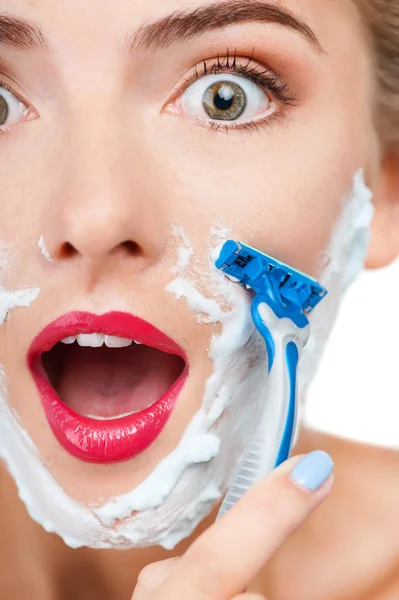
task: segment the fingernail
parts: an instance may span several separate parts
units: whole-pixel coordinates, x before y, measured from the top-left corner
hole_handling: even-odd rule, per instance
[[[316,450],[306,455],[292,470],[290,476],[294,483],[300,487],[304,487],[311,491],[315,491],[325,483],[333,471],[334,463],[329,454],[321,450]]]

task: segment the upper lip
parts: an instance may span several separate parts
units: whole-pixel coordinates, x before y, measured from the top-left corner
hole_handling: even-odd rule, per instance
[[[64,338],[81,334],[99,333],[131,339],[169,354],[175,354],[183,358],[187,362],[186,355],[183,349],[171,338],[150,323],[129,313],[116,311],[98,315],[87,312],[70,312],[58,318],[45,327],[36,337],[29,348],[28,355],[29,366],[34,366],[44,352],[50,351],[54,346]]]

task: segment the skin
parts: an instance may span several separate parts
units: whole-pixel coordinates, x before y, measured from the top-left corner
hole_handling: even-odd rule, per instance
[[[9,402],[52,473],[69,495],[85,503],[135,488],[173,448],[201,403],[205,381],[212,371],[206,352],[214,326],[196,327],[192,313],[164,290],[176,259],[177,242],[171,234],[170,223],[183,226],[200,259],[206,259],[201,242],[215,223],[226,217],[235,236],[316,277],[320,271],[320,260],[358,167],[364,168],[366,183],[374,193],[376,209],[368,265],[376,268],[389,263],[399,251],[397,238],[399,182],[396,155],[381,147],[372,121],[374,76],[371,56],[358,14],[350,1],[291,0],[284,3],[314,30],[325,52],[319,52],[299,34],[278,24],[248,23],[208,33],[167,49],[139,50],[127,62],[118,51],[127,32],[176,10],[200,6],[197,1],[162,0],[109,3],[89,0],[82,9],[73,4],[57,5],[50,1],[0,0],[0,10],[36,21],[56,51],[53,55],[4,49],[0,52],[2,74],[19,98],[29,106],[29,118],[21,117],[0,140],[1,207],[0,240],[13,242],[13,268],[1,284],[8,288],[38,286],[43,291],[29,310],[16,310],[0,330],[0,358],[9,382]],[[191,366],[190,376],[164,432],[146,452],[131,461],[105,468],[77,461],[59,447],[45,419],[34,383],[25,365],[26,352],[34,336],[50,321],[73,308],[100,312],[124,309],[152,322],[185,347]],[[10,598],[36,584],[39,598],[61,598],[61,590],[76,585],[72,597],[110,598],[123,598],[131,591],[143,566],[171,555],[157,548],[124,553],[71,551],[28,520],[7,474],[1,476],[4,547],[5,592]],[[205,59],[224,55],[228,47],[245,65],[253,50],[253,62],[278,71],[298,99],[297,106],[271,105],[270,114],[280,111],[287,117],[257,131],[217,131],[185,114],[178,100],[185,79]],[[259,592],[284,599],[287,567],[296,564],[292,549],[312,542],[316,559],[322,545],[314,527],[306,525],[294,545],[282,546],[280,554],[254,584]],[[343,474],[339,491],[326,509],[325,520],[343,507],[345,522],[353,479],[349,449],[334,440]],[[389,572],[387,559],[365,590],[366,595]],[[29,576],[25,582],[7,562],[17,555]],[[331,439],[309,436],[299,441],[312,450],[316,439],[322,449]],[[355,565],[346,560],[348,586],[361,577]],[[328,598],[331,581],[318,579],[317,597]],[[36,244],[42,234],[53,262],[46,261]],[[334,539],[332,524],[325,536],[337,550],[347,535]],[[22,522],[25,551],[22,555],[15,538]],[[308,584],[303,582],[295,597],[310,600]],[[191,537],[171,554],[180,555],[196,536]],[[381,497],[371,496],[370,506],[381,507]],[[72,582],[65,565],[80,572]],[[359,531],[364,531],[367,518],[359,516]],[[369,469],[362,480],[366,489],[370,488]],[[373,461],[370,469],[386,483]],[[331,576],[337,580],[337,563],[331,565]],[[212,523],[213,515],[200,526],[200,531]]]

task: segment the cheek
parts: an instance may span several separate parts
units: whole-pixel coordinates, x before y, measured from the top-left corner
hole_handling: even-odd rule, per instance
[[[321,74],[323,85],[318,83],[309,100],[301,105],[292,121],[261,129],[256,133],[234,131],[228,134],[212,131],[204,132],[204,127],[186,131],[184,147],[168,138],[169,146],[157,148],[157,162],[162,165],[162,174],[171,173],[166,178],[164,191],[172,213],[189,234],[194,231],[199,245],[214,224],[227,225],[234,236],[313,276],[317,276],[332,233],[353,185],[354,174],[368,162],[370,132],[367,124],[366,103],[356,96],[365,91],[363,83],[350,103],[342,98],[343,91],[336,84],[336,75],[327,79]]]
[[[48,135],[37,135],[36,129],[41,126],[32,122],[32,133],[27,133],[23,127],[18,128],[0,143],[0,179],[1,183],[0,206],[0,263],[1,261],[1,242],[6,243],[10,250],[10,268],[8,273],[2,272],[0,267],[0,285],[13,288],[33,286],[43,279],[43,263],[46,259],[39,244],[40,238],[48,229],[48,220],[49,208],[60,194],[60,160],[53,141]],[[62,185],[62,190],[66,187]]]
[[[306,273],[317,277],[322,263],[324,253],[327,249],[334,226],[342,210],[344,202],[351,188],[354,171],[347,177],[343,174],[340,179],[334,179],[331,172],[327,169],[323,172],[318,171],[316,176],[307,177],[300,173],[286,179],[271,177],[268,183],[268,192],[263,196],[254,193],[251,209],[247,216],[246,221],[242,218],[240,229],[250,244]]]
[[[354,158],[345,164],[338,152],[332,157],[313,152],[304,158],[301,154],[296,161],[273,156],[262,162],[258,158],[242,164],[239,160],[232,169],[231,163],[206,170],[206,177],[198,177],[202,169],[197,162],[195,167],[182,157],[182,168],[174,197],[176,221],[183,225],[197,241],[196,246],[200,247],[214,225],[227,226],[233,236],[313,276],[317,276],[333,230],[353,185],[353,177],[360,163]],[[281,159],[281,167],[277,167]]]

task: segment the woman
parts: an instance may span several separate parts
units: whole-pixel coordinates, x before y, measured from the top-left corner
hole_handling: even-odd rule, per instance
[[[366,266],[379,267],[390,263],[399,252],[398,98],[399,10],[394,0],[288,0],[284,2],[226,0],[215,2],[162,0],[108,3],[97,0],[80,4],[0,0],[0,119],[2,167],[0,283],[1,449],[4,466],[1,476],[1,598],[63,598],[230,598],[267,598],[384,600],[398,595],[396,453],[364,447],[300,429],[294,456],[254,488],[222,519],[212,526],[223,494],[265,408],[263,397],[268,384],[264,344],[249,321],[249,297],[213,269],[211,250],[227,237],[241,240],[329,284],[329,305],[311,321],[313,332],[302,365],[314,367],[344,291],[365,259],[373,194],[374,216]],[[334,459],[336,483],[332,494],[332,462],[328,455]]]

